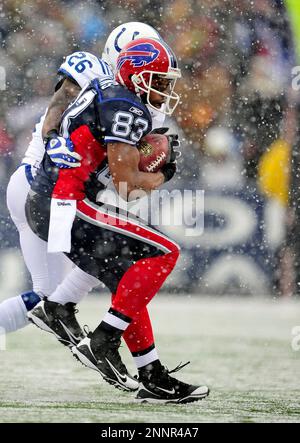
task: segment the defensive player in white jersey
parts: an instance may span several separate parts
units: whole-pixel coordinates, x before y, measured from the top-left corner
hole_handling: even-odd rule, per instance
[[[50,295],[57,289],[56,302],[63,302],[59,294],[69,295],[74,304],[79,302],[89,291],[99,283],[95,278],[83,272],[72,264],[62,253],[52,254],[47,254],[47,244],[37,237],[31,230],[28,225],[25,214],[25,202],[33,176],[44,155],[46,145],[47,152],[53,162],[59,167],[75,167],[80,165],[80,156],[72,151],[72,144],[57,134],[62,114],[70,103],[85,85],[95,78],[100,77],[112,77],[117,57],[122,47],[134,38],[146,36],[160,38],[159,34],[150,26],[139,22],[133,22],[120,25],[112,31],[105,44],[102,60],[92,54],[85,52],[77,52],[68,56],[57,72],[62,76],[56,87],[56,91],[45,113],[36,126],[31,141],[20,166],[10,179],[7,191],[7,204],[12,218],[19,232],[20,243],[24,260],[32,278],[33,290],[6,300],[0,304],[0,327],[7,332],[12,332],[24,327],[28,324],[27,313],[40,301],[41,297]],[[164,118],[162,113],[151,110],[154,128],[162,125]],[[62,287],[57,286],[67,276]]]

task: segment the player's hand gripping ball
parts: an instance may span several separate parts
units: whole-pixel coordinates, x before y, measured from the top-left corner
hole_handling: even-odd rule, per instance
[[[169,141],[168,137],[162,134],[149,134],[142,138],[138,146],[140,154],[140,158],[139,167],[140,171],[147,172],[158,172],[166,163],[170,161],[170,154]]]

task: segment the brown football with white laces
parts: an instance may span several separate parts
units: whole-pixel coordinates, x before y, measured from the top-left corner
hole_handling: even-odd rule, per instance
[[[169,159],[169,142],[167,136],[160,134],[149,134],[143,137],[137,147],[139,149],[140,155],[139,170],[145,172],[158,172],[166,163]]]

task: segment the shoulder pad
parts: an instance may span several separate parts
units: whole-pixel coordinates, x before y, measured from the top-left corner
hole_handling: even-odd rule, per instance
[[[103,90],[97,91],[97,106],[100,124],[103,132],[104,140],[107,143],[117,141],[135,145],[138,143],[141,138],[151,131],[152,127],[152,121],[151,116],[147,108],[137,96],[119,84],[113,84],[108,88]]]
[[[107,76],[113,78],[113,74],[111,70],[107,64],[101,59],[90,53],[86,52],[76,52],[67,56],[65,61],[63,62],[58,71],[58,74],[62,74],[76,82],[82,88],[91,81],[96,78],[107,77]]]

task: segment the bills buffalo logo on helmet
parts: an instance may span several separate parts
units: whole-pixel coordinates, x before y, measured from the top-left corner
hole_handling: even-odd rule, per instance
[[[119,70],[127,60],[131,61],[132,67],[140,67],[145,66],[151,63],[156,60],[160,53],[159,49],[155,48],[151,43],[144,43],[142,44],[138,44],[126,50],[123,55],[119,57],[117,65],[117,70]]]

